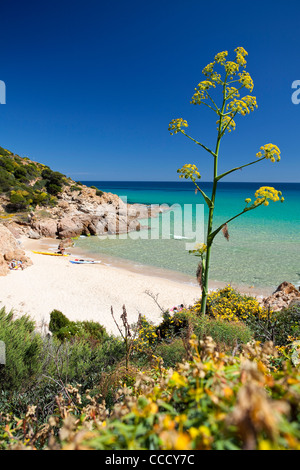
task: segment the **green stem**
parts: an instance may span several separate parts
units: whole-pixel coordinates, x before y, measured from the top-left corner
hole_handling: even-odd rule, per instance
[[[181,129],[180,132],[191,140],[198,145],[199,145],[213,156],[215,156],[214,152],[207,147],[203,144],[193,138],[187,134]]]
[[[250,206],[251,207],[246,208],[242,211],[229,219],[218,227],[215,231],[211,233],[210,238],[211,236],[211,242],[212,244],[213,240],[215,237],[220,231],[224,226],[232,221],[245,213],[255,209],[261,206],[265,201],[265,197],[259,204]]]
[[[226,101],[226,83],[228,74],[227,74],[224,81],[223,88],[223,102],[221,110],[218,130],[218,134],[215,153],[214,154],[214,171],[213,186],[212,191],[211,204],[209,208],[208,224],[207,233],[207,243],[206,260],[204,274],[204,280],[202,289],[201,312],[204,315],[206,311],[206,305],[208,293],[208,286],[209,272],[210,262],[212,243],[213,239],[211,237],[212,230],[213,224],[213,220],[215,201],[218,179],[218,159],[220,146],[222,135],[222,125],[223,117]]]
[[[267,157],[263,157],[247,164],[234,168],[222,174],[217,177],[218,181],[224,177],[235,171],[240,170],[246,167],[257,163],[265,159]]]

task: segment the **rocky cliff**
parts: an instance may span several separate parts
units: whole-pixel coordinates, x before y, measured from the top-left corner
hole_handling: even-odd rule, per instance
[[[65,187],[61,193],[57,196],[58,202],[56,207],[44,209],[38,205],[35,210],[29,213],[26,219],[22,218],[14,217],[3,222],[11,231],[15,236],[24,235],[34,239],[44,237],[64,239],[65,238],[77,237],[81,235],[99,235],[125,233],[141,229],[139,219],[156,216],[160,209],[158,208],[151,208],[143,205],[135,204],[125,204],[117,195],[110,193],[104,193],[100,196],[97,195],[95,189],[84,186],[78,191],[71,191],[69,187]]]
[[[0,219],[15,236],[25,235],[31,238],[49,237],[62,239],[84,235],[97,235],[123,233],[141,229],[138,219],[156,215],[159,209],[150,213],[146,206],[136,204],[130,205],[125,204],[118,196],[110,193],[104,193],[96,188],[91,188],[76,182],[42,164],[34,162],[27,158],[22,158],[0,147]],[[8,219],[8,214],[15,214]]]

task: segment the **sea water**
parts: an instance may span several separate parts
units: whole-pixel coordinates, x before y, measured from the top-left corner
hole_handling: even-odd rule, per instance
[[[256,287],[275,287],[283,281],[288,281],[300,286],[300,183],[219,183],[215,206],[214,229],[244,209],[246,197],[255,200],[254,192],[261,186],[272,186],[281,191],[285,199],[284,203],[270,201],[269,207],[262,206],[241,216],[228,224],[229,240],[225,238],[221,232],[216,236],[213,246],[211,259],[210,280]],[[170,225],[170,238],[151,239],[124,237],[92,237],[80,238],[75,245],[89,253],[107,255],[118,258],[129,260],[140,265],[157,267],[189,275],[194,278],[199,259],[188,252],[186,238],[177,238],[178,227]],[[95,186],[103,191],[115,193],[129,203],[180,205],[181,209],[191,211],[195,220],[196,217],[196,205],[204,202],[200,193],[195,194],[195,188],[192,182],[112,182],[91,181],[83,183],[89,186]],[[201,188],[210,196],[212,187],[212,183],[202,183]],[[204,203],[205,232],[208,212]],[[179,236],[184,236],[180,229]]]

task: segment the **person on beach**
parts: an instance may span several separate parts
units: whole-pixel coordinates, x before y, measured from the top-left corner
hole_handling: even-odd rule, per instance
[[[11,261],[9,265],[9,269],[12,270],[16,270],[20,268],[23,270],[24,269],[22,261],[19,261],[14,259],[14,260]]]

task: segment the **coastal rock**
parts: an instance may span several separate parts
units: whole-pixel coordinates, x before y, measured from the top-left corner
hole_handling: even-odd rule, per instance
[[[0,276],[6,276],[9,272],[8,264],[6,263],[4,258],[2,254],[0,254]]]
[[[8,228],[3,225],[0,225],[0,276],[8,275],[9,269],[9,263],[14,260],[22,262],[22,267],[25,268],[32,265],[32,261],[27,257],[25,253],[20,247],[20,245],[11,232]]]
[[[8,228],[15,234],[19,236],[24,235],[32,239],[47,238],[58,238],[62,240],[68,238],[75,238],[81,235],[92,235],[119,234],[142,230],[146,226],[141,227],[139,220],[157,216],[161,211],[160,206],[152,206],[140,204],[127,204],[118,196],[112,193],[107,193],[97,194],[96,189],[87,187],[83,185],[78,189],[74,190],[69,186],[65,186],[62,192],[57,196],[58,200],[57,205],[51,208],[47,206],[47,215],[45,218],[45,210],[41,207],[37,207],[35,212],[30,213],[26,222],[22,221],[18,218],[8,223]]]
[[[27,233],[28,238],[33,239],[40,239],[41,237],[41,236],[38,232],[31,229],[29,229]]]
[[[19,249],[19,245],[17,241],[9,229],[3,225],[0,225],[0,253],[4,256],[9,252],[15,251],[15,250]]]
[[[293,305],[300,304],[300,293],[298,289],[294,285],[290,283],[285,281],[279,285],[272,295],[261,300],[262,307],[269,308],[274,311],[279,311],[283,309]]]
[[[65,217],[57,222],[57,231],[59,238],[70,238],[80,236],[83,232],[83,225],[79,218],[77,219],[69,217]]]
[[[41,236],[43,237],[52,238],[56,238],[57,234],[57,221],[54,219],[48,218],[40,220],[36,220],[34,217],[31,222],[31,229],[32,229]]]

